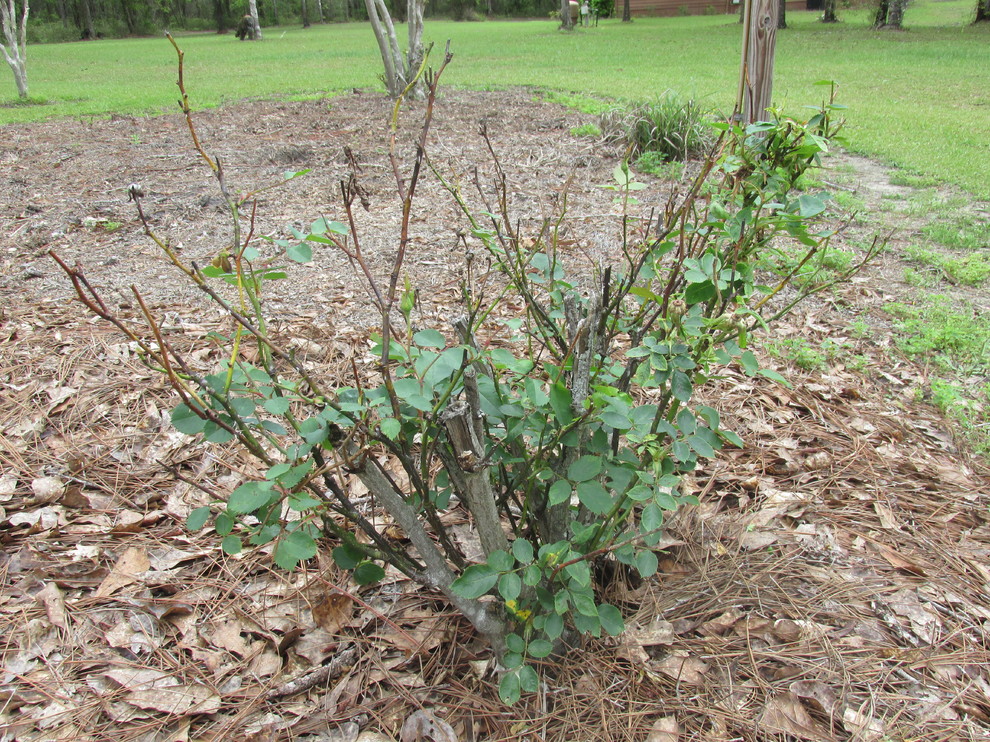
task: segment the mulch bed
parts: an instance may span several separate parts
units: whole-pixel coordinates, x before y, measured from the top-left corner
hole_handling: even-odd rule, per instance
[[[10,181],[0,189],[0,597],[0,740],[566,740],[990,740],[990,475],[954,439],[943,418],[905,395],[922,373],[872,346],[869,376],[834,365],[822,375],[786,369],[792,388],[734,373],[704,393],[746,444],[697,470],[691,484],[702,505],[683,509],[670,522],[658,578],[637,585],[618,580],[607,586],[607,599],[626,608],[629,631],[619,639],[588,642],[545,671],[544,691],[509,709],[498,703],[490,654],[448,606],[392,572],[380,586],[359,588],[324,555],[290,575],[274,568],[264,550],[224,557],[212,532],[187,533],[182,522],[189,511],[239,484],[250,465],[233,448],[198,446],[169,426],[174,397],[125,340],[86,315],[46,251],[86,264],[88,274],[123,315],[136,313],[129,286],[136,283],[179,344],[206,364],[216,357],[204,337],[220,320],[161,260],[137,223],[125,189],[140,182],[154,225],[190,258],[206,263],[223,247],[224,219],[213,181],[187,146],[182,118],[169,116],[7,126],[0,156]],[[349,169],[349,146],[372,202],[361,217],[374,270],[387,266],[399,215],[386,156],[388,102],[371,93],[356,93],[324,102],[246,102],[196,116],[208,151],[221,156],[234,187],[252,189],[302,167],[314,172],[263,195],[255,231],[279,236],[320,216],[339,218],[337,185]],[[590,117],[511,92],[451,92],[438,105],[433,162],[469,187],[492,173],[477,127],[485,121],[510,182],[521,224],[536,223],[567,188],[573,258],[586,264],[607,256],[618,225],[608,182],[621,151],[571,138],[567,131]],[[348,261],[328,252],[271,293],[266,307],[287,332],[307,338],[309,360],[333,371],[363,348],[369,306]],[[436,180],[424,180],[409,272],[420,289],[423,320],[445,321],[454,309],[463,262],[457,211]],[[888,287],[868,278],[843,294],[845,309],[821,306],[790,318],[780,333],[814,340],[843,338],[843,312],[877,305]]]

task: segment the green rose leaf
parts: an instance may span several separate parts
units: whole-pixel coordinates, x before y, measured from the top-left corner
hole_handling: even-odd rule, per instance
[[[468,567],[461,576],[454,580],[450,589],[459,596],[468,599],[476,599],[487,593],[494,587],[498,580],[499,574],[487,564],[476,564]]]

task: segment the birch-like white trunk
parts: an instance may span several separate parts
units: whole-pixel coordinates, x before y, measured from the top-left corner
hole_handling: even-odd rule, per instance
[[[388,93],[392,97],[399,96],[419,70],[423,57],[422,37],[425,0],[408,0],[408,35],[409,47],[405,57],[401,52],[392,18],[383,0],[365,0],[368,16],[378,43],[385,69],[384,79]],[[413,97],[422,97],[422,91],[417,89],[412,91]]]
[[[423,61],[423,49],[422,40],[425,0],[408,0],[407,7],[408,39],[409,45],[407,53],[407,81],[412,79],[418,72]],[[425,97],[425,88],[420,79],[411,92],[413,98],[421,99]]]
[[[26,66],[26,26],[29,13],[29,0],[23,0],[23,6],[19,20],[15,0],[0,0],[0,21],[5,39],[5,43],[0,43],[0,48],[15,77],[15,81],[19,96],[25,100],[28,96],[28,88]]]
[[[256,31],[255,40],[262,40],[263,37],[258,13],[257,0],[249,0],[249,14],[253,20]]]

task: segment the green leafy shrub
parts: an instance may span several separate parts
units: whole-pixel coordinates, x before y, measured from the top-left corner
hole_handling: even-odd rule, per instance
[[[711,126],[713,113],[694,99],[683,99],[671,91],[667,91],[654,102],[631,107],[614,106],[601,113],[601,127],[606,137],[614,141],[624,141],[630,146],[632,156],[655,151],[668,160],[684,160],[692,156],[704,153],[712,146],[717,137]]]
[[[251,235],[241,232],[241,210],[256,194],[233,197],[221,167],[195,142],[217,180],[231,215],[230,247],[209,267],[188,266],[145,219],[140,189],[130,191],[146,232],[176,267],[235,322],[233,334],[212,336],[225,349],[227,361],[205,376],[162,338],[157,320],[146,310],[144,333],[100,300],[80,269],[60,262],[86,306],[132,339],[149,365],[164,375],[182,399],[171,415],[176,428],[209,443],[236,442],[257,460],[264,474],[188,515],[191,530],[212,525],[227,553],[274,544],[274,561],[286,569],[315,556],[320,540],[330,543],[335,561],[361,585],[379,581],[389,564],[426,588],[439,591],[490,641],[502,668],[500,695],[507,703],[539,688],[536,666],[577,635],[618,635],[624,628],[622,610],[604,600],[598,578],[604,565],[648,578],[658,570],[657,547],[669,512],[695,500],[683,477],[724,447],[743,444],[714,408],[699,403],[695,391],[732,363],[751,375],[781,378],[762,368],[746,345],[751,331],[780,317],[810,291],[788,290],[788,276],[768,288],[759,284],[755,266],[774,239],[790,237],[814,256],[830,235],[809,229],[825,204],[790,194],[795,178],[817,161],[835,127],[827,107],[806,123],[783,119],[747,127],[724,125],[719,145],[684,198],[666,203],[661,220],[624,221],[613,264],[583,275],[567,265],[557,239],[567,213],[552,214],[530,237],[519,233],[508,207],[511,186],[497,167],[494,205],[474,214],[456,185],[466,179],[435,173],[464,213],[466,228],[485,258],[465,249],[462,313],[447,327],[419,327],[415,321],[416,288],[401,279],[416,191],[427,160],[423,144],[414,148],[410,168],[394,167],[403,216],[392,263],[384,275],[374,275],[351,217],[361,190],[345,182],[338,221],[323,217],[270,243],[278,254],[264,259]],[[268,281],[288,279],[285,264],[309,262],[315,246],[342,251],[362,274],[380,322],[370,350],[376,374],[326,382],[316,377],[268,328],[261,301]],[[484,559],[471,563],[446,526],[445,514],[455,507],[467,510],[481,543]],[[373,513],[350,498],[347,477],[359,479],[404,538],[387,535]],[[437,84],[441,71],[425,76],[429,93],[419,143],[427,143]],[[494,267],[504,281],[495,291],[477,277]],[[617,189],[627,194],[633,183],[625,166],[618,167]],[[239,349],[250,340],[257,349],[256,360],[246,361]],[[226,283],[237,288],[233,304],[217,289]],[[179,87],[190,128],[193,123],[183,89],[180,58]],[[398,163],[395,128],[389,154]]]

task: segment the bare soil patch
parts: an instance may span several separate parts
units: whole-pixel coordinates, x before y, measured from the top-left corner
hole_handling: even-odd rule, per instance
[[[141,230],[125,190],[139,182],[155,229],[201,265],[213,259],[228,237],[215,183],[190,148],[181,117],[54,122],[4,128],[0,201],[0,740],[415,740],[411,728],[432,713],[435,740],[963,740],[990,740],[990,475],[957,444],[943,419],[905,394],[924,372],[884,352],[890,338],[852,338],[847,326],[908,289],[895,283],[890,263],[879,265],[828,301],[803,310],[780,329],[783,336],[847,341],[870,358],[866,374],[834,364],[826,374],[788,370],[793,389],[730,373],[710,399],[748,444],[699,469],[693,481],[702,506],[683,510],[672,520],[658,578],[642,585],[612,584],[608,599],[627,610],[628,635],[575,648],[561,668],[547,668],[545,691],[508,710],[498,703],[489,652],[443,602],[391,573],[383,585],[359,589],[324,555],[292,575],[275,570],[264,552],[224,557],[212,533],[187,533],[182,522],[188,512],[240,483],[247,469],[235,450],[198,447],[170,426],[167,415],[176,400],[125,341],[86,315],[46,251],[84,264],[91,279],[123,314],[136,315],[129,285],[136,284],[169,327],[172,341],[207,359],[214,353],[203,337],[219,320],[200,295],[182,285]],[[260,197],[255,233],[279,236],[320,216],[340,219],[338,183],[350,170],[344,146],[352,150],[371,204],[359,214],[366,250],[380,271],[394,247],[399,214],[386,152],[389,103],[376,94],[356,93],[327,101],[243,103],[196,115],[204,145],[223,160],[232,187],[247,190],[270,184],[288,169],[314,171]],[[606,260],[617,241],[617,209],[604,185],[622,152],[568,136],[568,130],[592,118],[512,90],[500,93],[449,92],[438,104],[431,158],[482,209],[471,181],[488,182],[492,167],[477,129],[485,121],[511,184],[514,213],[535,223],[566,189],[574,262]],[[273,290],[266,307],[287,329],[310,339],[309,361],[334,369],[361,355],[369,316],[356,271],[340,255],[326,252]],[[409,273],[420,289],[421,321],[443,323],[453,311],[464,261],[463,219],[434,177],[422,183]],[[878,200],[889,184],[878,165],[856,166],[857,187]],[[641,201],[658,200],[669,186],[646,176]]]

